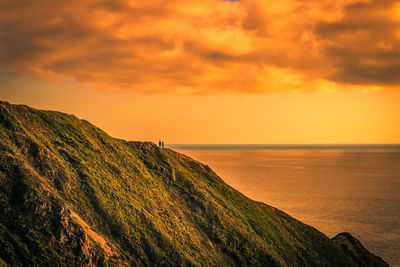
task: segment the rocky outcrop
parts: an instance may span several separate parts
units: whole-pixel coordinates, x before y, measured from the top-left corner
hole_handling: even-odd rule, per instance
[[[363,246],[359,240],[354,237],[349,233],[345,232],[346,233],[341,233],[337,235],[332,239],[337,246],[350,258],[359,266],[364,267],[388,267],[389,265],[381,258],[375,255],[370,252]]]

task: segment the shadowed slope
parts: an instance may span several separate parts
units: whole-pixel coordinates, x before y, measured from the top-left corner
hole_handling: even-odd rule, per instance
[[[390,266],[379,257],[372,254],[362,245],[360,241],[355,238],[349,233],[341,233],[337,235],[332,239],[336,245],[342,249],[345,254],[351,258],[354,262],[360,266],[377,266],[386,267]]]
[[[298,221],[273,207],[251,200],[226,184],[207,166],[169,149],[161,149],[149,142],[130,142],[113,138],[89,123],[73,116],[57,112],[43,111],[2,102],[0,108],[0,259],[10,264],[73,265],[81,264],[98,265],[182,265],[305,266],[351,266],[355,263],[348,257],[327,237],[313,228]]]

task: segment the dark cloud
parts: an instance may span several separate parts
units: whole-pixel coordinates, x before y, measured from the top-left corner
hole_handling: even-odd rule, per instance
[[[395,86],[400,84],[400,65],[399,63],[396,65],[390,65],[377,68],[376,67],[364,66],[360,64],[356,64],[344,65],[339,66],[338,71],[331,77],[333,80],[345,83],[361,84],[372,85],[384,85]]]
[[[345,83],[360,85],[398,86],[400,81],[400,14],[395,12],[400,12],[397,1],[390,1],[384,0],[382,1],[359,2],[343,7],[343,15],[340,20],[331,22],[321,22],[316,24],[316,33],[320,39],[326,43],[324,50],[326,58],[331,61],[333,66],[337,71],[328,78],[334,81]]]

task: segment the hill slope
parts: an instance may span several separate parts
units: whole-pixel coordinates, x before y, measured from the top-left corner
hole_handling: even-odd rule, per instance
[[[113,138],[89,123],[70,115],[0,102],[0,263],[32,265],[150,265],[281,266],[354,266],[354,261],[346,255],[325,235],[278,210],[265,204],[253,201],[226,184],[207,166],[169,149],[161,149],[152,143],[144,142],[130,142]]]

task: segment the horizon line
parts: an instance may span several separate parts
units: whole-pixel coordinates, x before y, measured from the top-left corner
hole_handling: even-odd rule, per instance
[[[353,146],[351,145],[360,146],[378,146],[383,145],[381,146],[393,145],[397,146],[398,144],[400,147],[400,143],[275,143],[224,143],[171,143],[168,145],[268,145],[272,146],[279,145],[277,146],[286,145],[301,145],[320,146],[318,145],[334,146],[338,145],[343,146],[348,146],[346,145]]]
[[[166,144],[166,148],[167,147],[175,149],[199,149],[203,150],[222,149],[391,149],[400,150],[400,144]]]

